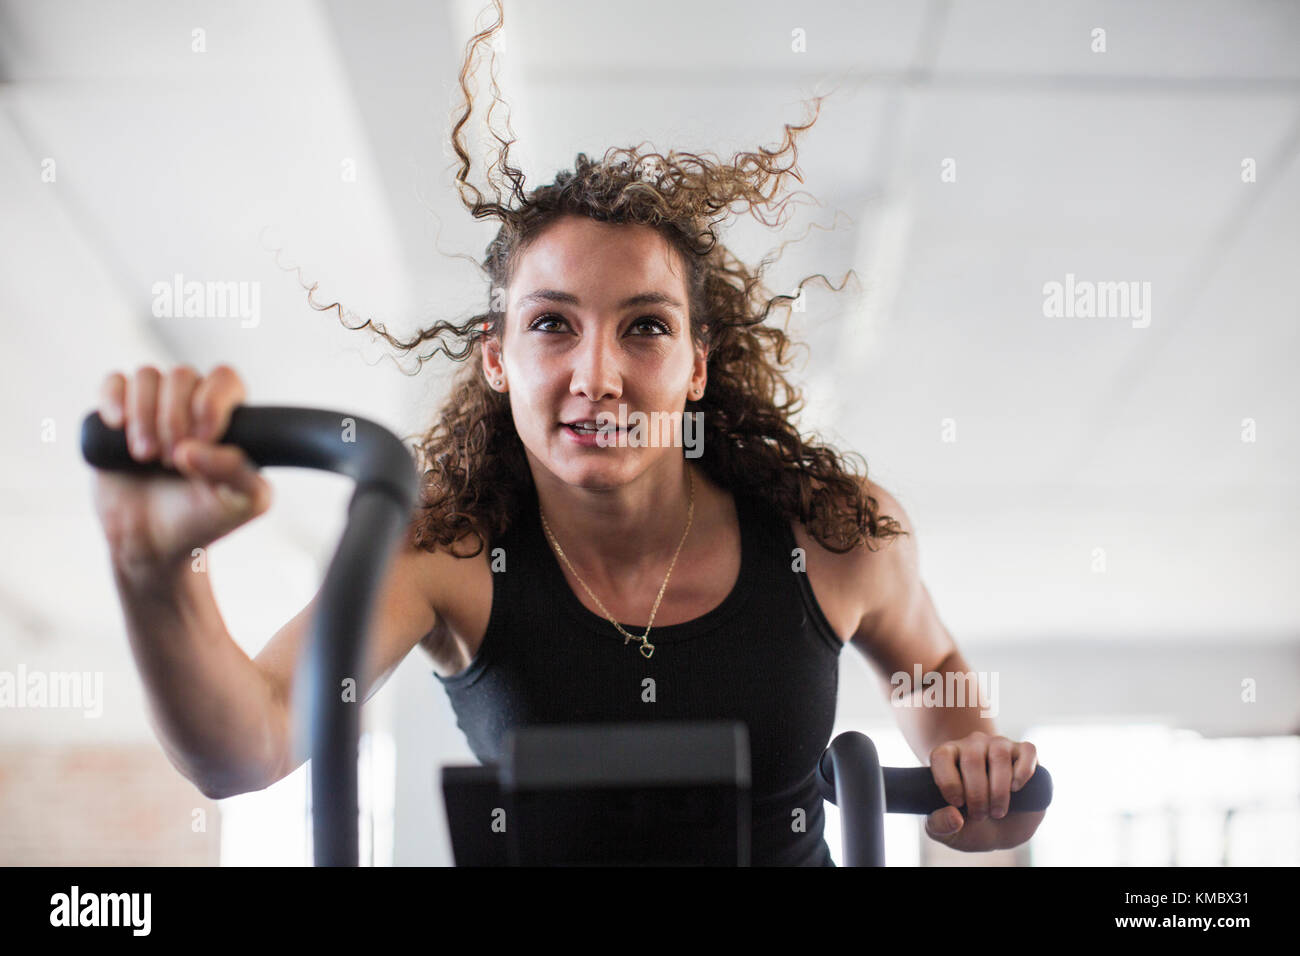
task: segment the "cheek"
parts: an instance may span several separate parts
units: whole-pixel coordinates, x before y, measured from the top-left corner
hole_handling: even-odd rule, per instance
[[[521,434],[527,434],[544,438],[549,431],[557,408],[563,404],[564,390],[553,378],[548,378],[543,370],[534,365],[518,373],[510,379],[509,397],[516,429]]]
[[[528,356],[525,362],[521,362],[512,381],[519,383],[519,398],[530,407],[530,413],[545,416],[555,411],[555,405],[567,404],[573,373],[571,364],[563,360],[558,360],[538,354]]]

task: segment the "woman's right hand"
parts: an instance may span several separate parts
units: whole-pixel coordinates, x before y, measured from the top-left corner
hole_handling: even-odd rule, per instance
[[[125,428],[131,457],[140,461],[158,460],[181,475],[149,475],[97,470],[94,502],[107,538],[114,565],[134,575],[147,575],[189,560],[194,548],[203,548],[266,511],[271,504],[271,487],[240,448],[215,443],[229,427],[231,411],[245,400],[244,386],[238,374],[227,365],[219,365],[205,378],[188,366],[176,366],[164,375],[152,366],[140,367],[130,379],[114,371],[103,382],[98,411],[109,428]]]

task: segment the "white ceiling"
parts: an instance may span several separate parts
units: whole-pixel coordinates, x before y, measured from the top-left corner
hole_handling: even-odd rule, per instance
[[[511,154],[538,183],[586,152],[639,142],[719,155],[780,142],[783,124],[803,121],[807,96],[833,89],[799,159],[811,197],[781,236],[742,221],[730,240],[752,259],[816,225],[771,272],[777,292],[814,273],[859,275],[839,296],[814,286],[797,329],[809,343],[806,425],[861,453],[917,523],[927,584],[958,642],[1076,638],[1295,640],[1300,629],[1297,386],[1300,224],[1300,4],[1263,2],[987,3],[557,2],[509,2],[502,85],[519,145]],[[405,333],[433,316],[466,317],[486,295],[473,268],[452,255],[480,256],[492,229],[469,220],[452,186],[448,136],[457,69],[480,2],[40,3],[0,2],[0,300],[4,398],[20,413],[4,417],[0,619],[10,640],[33,654],[71,640],[110,646],[121,628],[75,435],[105,373],[146,363],[235,364],[249,383],[249,402],[344,407],[408,433],[426,424],[445,381],[445,363],[406,379],[366,337],[309,308],[294,275],[275,267],[272,245],[330,300]],[[253,650],[308,598],[341,522],[347,487],[335,477],[277,472],[274,514],[217,545],[219,589],[231,628]],[[190,278],[260,282],[261,323],[151,318],[150,286],[179,272]],[[1070,273],[1083,280],[1151,282],[1152,320],[1045,318],[1042,285]],[[1240,182],[1242,158],[1257,161],[1258,182]],[[1107,53],[1089,51],[1093,28],[1106,29]],[[1241,442],[1241,419],[1257,421],[1258,441]],[[807,53],[791,52],[792,29],[807,31]],[[43,159],[57,161],[57,182],[41,182]],[[957,182],[940,181],[940,163],[956,160]],[[956,422],[957,442],[941,441],[942,420]],[[194,29],[205,30],[206,53],[190,51]],[[1091,571],[1096,547],[1106,550],[1106,573]],[[44,421],[56,422],[57,441],[40,441]],[[355,164],[356,182],[341,181],[342,162]]]

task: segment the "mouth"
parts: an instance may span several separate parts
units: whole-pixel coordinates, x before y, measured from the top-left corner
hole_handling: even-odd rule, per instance
[[[559,426],[565,428],[576,435],[596,435],[601,429],[595,419],[586,419],[569,422],[561,422]],[[606,428],[612,432],[617,432],[621,430],[611,424]]]

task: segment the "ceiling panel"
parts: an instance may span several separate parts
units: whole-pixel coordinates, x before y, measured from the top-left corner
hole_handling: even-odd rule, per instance
[[[802,206],[779,233],[741,219],[725,237],[749,261],[806,232],[768,275],[776,293],[815,273],[858,276],[838,295],[814,283],[792,327],[811,344],[797,371],[811,401],[803,421],[862,454],[919,525],[926,579],[951,630],[965,639],[1126,633],[1176,641],[1196,629],[1263,639],[1298,631],[1296,522],[1298,309],[1290,280],[1299,251],[1300,7],[1293,3],[682,3],[509,2],[501,79],[529,182],[548,180],[579,153],[638,142],[721,155],[776,144],[814,92],[833,92],[800,149],[803,189],[823,205]],[[31,559],[0,571],[0,603],[28,599],[11,620],[58,628],[61,543],[94,526],[74,447],[40,445],[32,423],[53,416],[67,438],[107,368],[148,361],[235,362],[256,400],[354,407],[405,432],[429,423],[450,367],[437,360],[418,379],[401,377],[380,348],[309,307],[294,274],[277,269],[266,239],[331,299],[404,333],[434,318],[463,318],[486,301],[480,275],[455,253],[479,258],[493,228],[470,220],[452,186],[448,136],[461,52],[484,3],[332,2],[319,4],[0,3],[0,195],[11,237],[0,261],[0,299],[6,395],[30,410],[4,427],[12,535]],[[153,319],[150,285],[175,273],[261,283],[260,327]],[[1152,324],[1043,316],[1043,283],[1075,277],[1152,283]],[[258,547],[307,560],[331,542],[337,491],[290,478]],[[67,614],[70,628],[117,613],[102,588]],[[68,573],[92,576],[100,557],[79,552]],[[1089,568],[1093,548],[1106,547],[1111,569],[1100,577]],[[58,160],[58,184],[39,182],[43,158]],[[1093,27],[1107,29],[1107,53],[1087,49]],[[1241,158],[1257,159],[1258,182],[1241,182]],[[1244,417],[1258,420],[1258,441],[1239,440]],[[941,182],[940,162],[955,158],[958,181]],[[956,420],[958,441],[942,441],[942,419]],[[807,52],[790,49],[794,29],[806,30]],[[206,53],[193,52],[193,29],[205,29]]]

